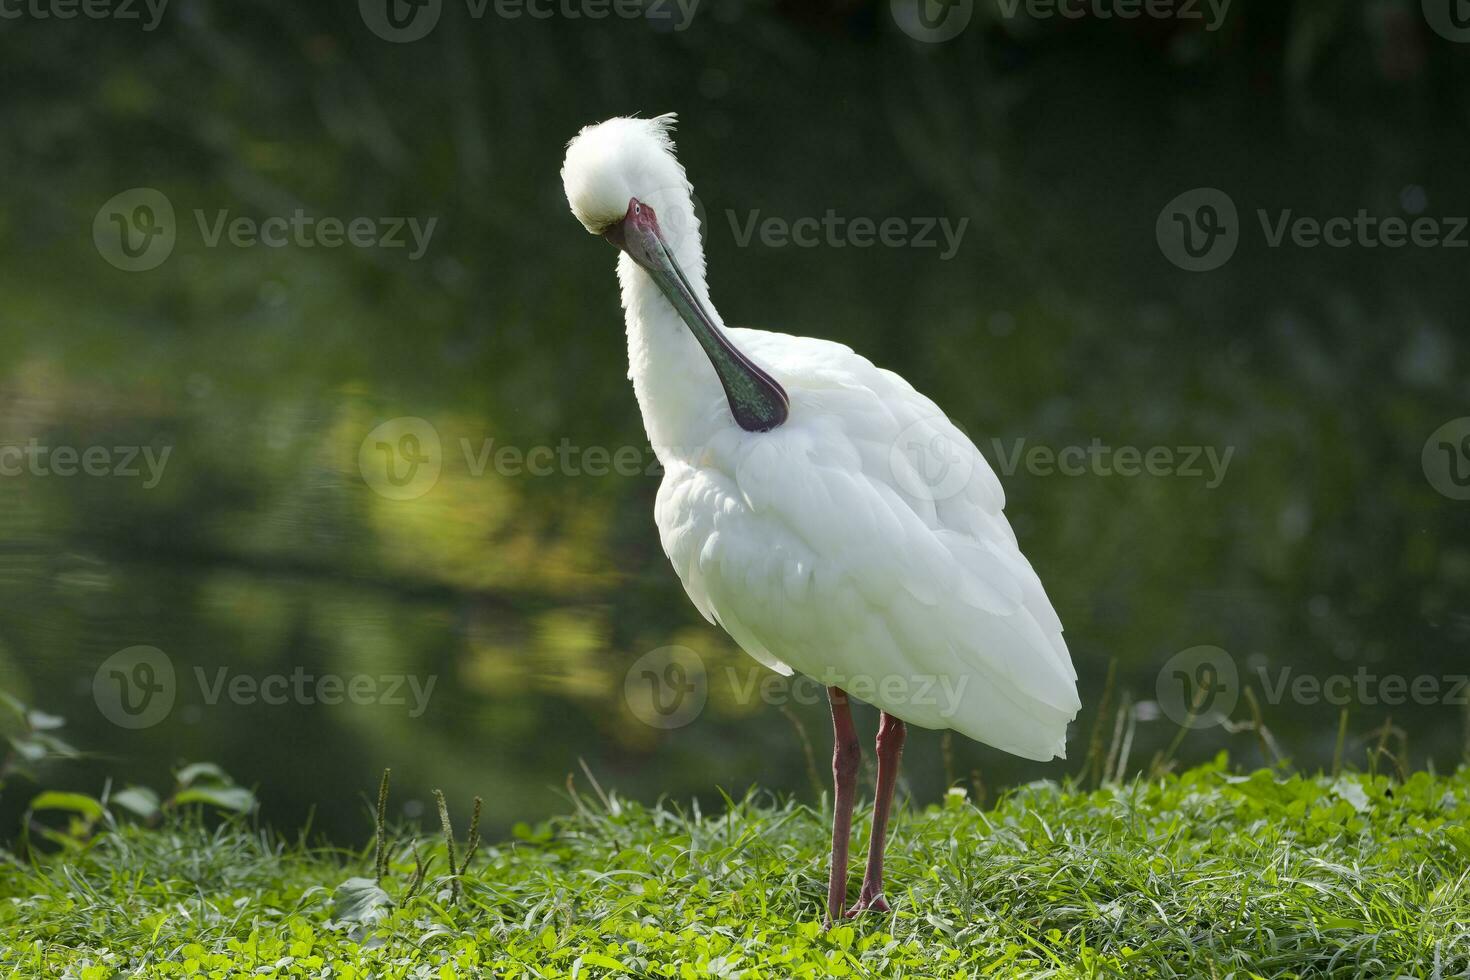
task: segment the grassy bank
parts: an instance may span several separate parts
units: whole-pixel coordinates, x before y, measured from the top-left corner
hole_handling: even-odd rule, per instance
[[[1073,793],[1047,783],[1021,788],[984,812],[953,792],[944,805],[899,815],[889,856],[891,915],[868,916],[826,932],[819,927],[828,845],[826,816],[801,806],[749,799],[713,816],[666,805],[652,809],[595,793],[573,796],[567,817],[452,857],[438,835],[392,836],[380,889],[372,846],[350,855],[281,842],[236,821],[211,831],[198,818],[174,817],[162,827],[106,830],[71,855],[9,861],[0,873],[0,934],[5,968],[15,976],[404,977],[505,976],[761,977],[1038,975],[1071,976],[1453,976],[1470,970],[1470,770],[1451,776],[1305,778],[1232,774],[1220,763],[1174,776]]]

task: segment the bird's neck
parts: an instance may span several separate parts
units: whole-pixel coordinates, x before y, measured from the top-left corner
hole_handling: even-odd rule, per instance
[[[625,254],[620,257],[618,270],[627,327],[629,372],[650,442],[660,460],[696,457],[720,424],[730,424],[719,376],[702,346],[649,274]],[[721,329],[724,325],[707,294],[702,249],[682,248],[675,256],[684,270],[692,289]]]

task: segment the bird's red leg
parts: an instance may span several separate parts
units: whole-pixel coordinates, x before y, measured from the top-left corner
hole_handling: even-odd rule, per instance
[[[831,924],[842,917],[846,897],[847,861],[857,776],[861,755],[861,748],[853,722],[847,693],[836,687],[828,687],[834,727],[834,749],[833,762],[834,782],[832,854],[829,878],[827,924]]]
[[[882,895],[886,829],[906,733],[905,725],[901,720],[885,712],[881,716],[880,725],[876,740],[878,767],[874,812],[868,860],[863,884],[857,904],[847,913],[849,917],[861,911],[870,910],[886,912],[890,909]]]

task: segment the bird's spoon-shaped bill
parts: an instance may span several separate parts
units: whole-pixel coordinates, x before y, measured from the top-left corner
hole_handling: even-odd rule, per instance
[[[787,421],[789,402],[785,391],[772,377],[738,350],[724,334],[694,291],[664,238],[652,207],[632,197],[625,218],[604,232],[603,237],[624,251],[647,272],[704,349],[720,379],[735,421],[746,431],[767,431]]]

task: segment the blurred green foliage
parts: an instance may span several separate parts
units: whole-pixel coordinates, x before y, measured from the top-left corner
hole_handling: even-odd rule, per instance
[[[1007,20],[981,0],[970,28],[946,44],[919,44],[895,28],[886,4],[706,2],[683,32],[637,20],[473,19],[455,2],[423,41],[392,45],[368,31],[354,6],[176,0],[152,32],[121,21],[13,19],[0,23],[0,445],[172,447],[162,480],[25,474],[0,478],[0,687],[71,720],[79,743],[107,747],[94,766],[154,785],[181,758],[215,758],[280,819],[350,836],[361,826],[354,793],[391,764],[414,816],[428,804],[427,786],[487,797],[487,827],[556,812],[558,786],[579,762],[635,798],[739,793],[749,784],[812,792],[797,727],[826,755],[824,706],[740,703],[724,672],[748,661],[689,607],[658,546],[651,515],[657,476],[474,472],[483,445],[631,448],[648,453],[627,379],[612,253],[568,216],[558,177],[563,144],[580,126],[617,113],[679,111],[681,154],[702,200],[713,297],[732,322],[838,339],[908,378],[965,427],[998,466],[992,444],[1234,447],[1229,473],[1217,489],[1187,478],[1005,475],[1011,520],[1067,626],[1090,727],[1110,659],[1136,701],[1152,700],[1159,668],[1178,649],[1213,643],[1252,665],[1323,674],[1369,668],[1409,676],[1463,672],[1470,646],[1470,506],[1435,493],[1419,466],[1425,439],[1468,406],[1464,251],[1270,248],[1251,227],[1257,207],[1303,214],[1469,214],[1470,48],[1436,37],[1411,2],[1236,2],[1217,33],[1178,21]],[[730,215],[818,216],[969,218],[959,256],[941,263],[935,250],[739,247]],[[302,209],[311,216],[438,218],[428,250],[209,246],[193,213],[264,218]],[[204,703],[195,679],[308,672],[437,677],[428,710],[416,718],[399,706]],[[1164,260],[1152,232],[1163,203],[1196,185],[1225,189],[1248,225],[1235,258],[1213,273],[1185,273]],[[710,708],[691,726],[665,733],[637,720],[623,699],[625,673],[640,654],[672,643],[696,649],[710,670]],[[112,725],[94,705],[93,676],[107,656],[138,643],[165,650],[178,673],[179,699],[165,722],[133,731]],[[115,194],[140,185],[164,192],[177,212],[177,246],[156,270],[120,272],[93,247],[93,216]],[[443,470],[432,491],[407,502],[375,494],[358,467],[359,448],[375,425],[402,415],[430,420],[443,442]],[[1056,771],[922,733],[907,752],[907,785],[924,801],[972,773],[991,786]],[[1463,708],[1353,706],[1349,748],[1359,760],[1388,715],[1407,732],[1412,763],[1452,765],[1463,753]],[[1266,722],[1302,765],[1331,759],[1338,708],[1265,705]],[[1190,735],[1180,756],[1255,752],[1253,740],[1215,729]],[[1175,726],[1140,715],[1137,758],[1173,739]]]

